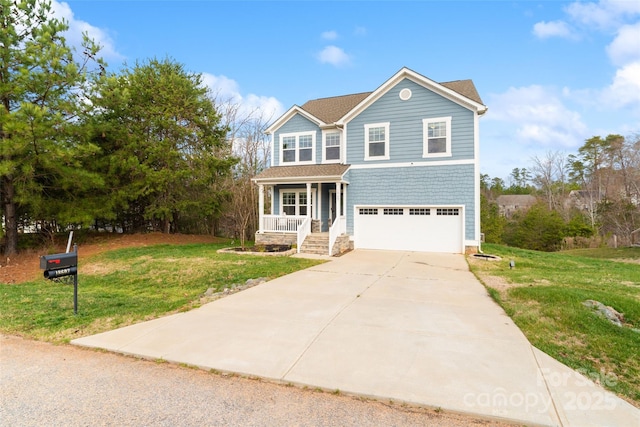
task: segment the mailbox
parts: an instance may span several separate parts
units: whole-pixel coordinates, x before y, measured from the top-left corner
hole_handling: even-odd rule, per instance
[[[62,253],[50,255],[45,255],[40,257],[40,267],[44,272],[44,278],[51,280],[69,276],[73,276],[74,294],[74,314],[77,314],[78,273],[77,270],[78,260],[77,245],[74,245],[74,251],[72,252]]]
[[[49,255],[45,255],[40,257],[40,268],[45,270],[45,278],[46,276],[46,272],[50,270],[54,270],[69,269],[73,267],[77,267],[78,261],[77,252],[70,252],[68,253],[64,253]]]

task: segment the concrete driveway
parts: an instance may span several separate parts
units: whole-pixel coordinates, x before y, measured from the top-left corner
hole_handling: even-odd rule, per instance
[[[587,379],[534,348],[470,272],[463,255],[357,250],[324,264],[280,278],[213,302],[194,310],[75,340],[73,344],[235,373],[399,402],[403,402],[534,425],[593,426],[640,426],[640,410],[600,388]]]

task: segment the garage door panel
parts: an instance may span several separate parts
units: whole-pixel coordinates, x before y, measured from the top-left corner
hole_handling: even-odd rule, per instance
[[[401,208],[393,207],[370,208],[356,209],[355,225],[355,245],[359,248],[375,249],[462,253],[462,216],[461,208],[407,207]],[[437,215],[439,208],[444,215]],[[452,215],[455,211],[458,215]],[[372,213],[377,211],[377,215]]]

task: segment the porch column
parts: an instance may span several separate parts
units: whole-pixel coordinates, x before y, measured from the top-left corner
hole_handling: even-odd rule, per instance
[[[336,221],[340,222],[341,220],[341,190],[342,192],[341,183],[337,181],[336,186]]]
[[[306,183],[307,203],[307,217],[311,217],[312,216],[311,207],[311,183],[309,182]]]
[[[272,184],[269,188],[270,194],[270,215],[274,215],[275,209],[275,201],[274,197],[275,193],[274,187]]]
[[[316,219],[322,220],[322,183],[318,183],[317,199],[316,204],[317,213],[316,214]],[[320,222],[320,231],[322,231],[322,222]]]
[[[263,222],[264,210],[264,187],[263,183],[258,185],[259,207],[258,205],[259,213],[258,232],[262,233],[263,232],[263,228],[264,220]]]
[[[343,224],[340,225],[343,227],[343,230],[341,230],[341,234],[344,232],[346,232],[346,218],[348,214],[346,207],[347,205],[347,190],[348,186],[346,184],[343,189],[343,197],[340,197],[344,199],[345,208],[344,206],[345,214],[345,220]]]

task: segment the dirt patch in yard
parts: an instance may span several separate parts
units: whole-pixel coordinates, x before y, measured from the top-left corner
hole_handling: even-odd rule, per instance
[[[154,233],[124,235],[106,233],[88,237],[85,242],[78,246],[79,257],[88,257],[100,253],[116,249],[131,247],[149,246],[161,244],[171,244],[175,245],[203,243],[219,243],[225,240],[213,236],[203,235],[170,234]],[[66,242],[53,249],[43,248],[38,250],[32,249],[20,252],[16,255],[9,258],[1,257],[0,262],[0,284],[16,284],[37,279],[43,275],[39,267],[39,257],[48,253],[65,252]],[[94,272],[99,272],[100,267],[96,265]]]

